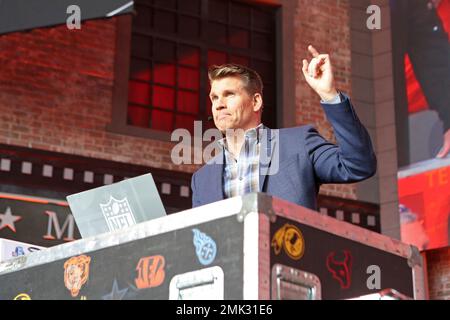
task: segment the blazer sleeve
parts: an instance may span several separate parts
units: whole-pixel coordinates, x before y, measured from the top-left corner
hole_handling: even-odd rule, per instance
[[[338,145],[326,141],[311,125],[307,127],[305,140],[307,153],[313,165],[319,183],[345,183],[361,181],[375,175],[377,161],[369,134],[359,120],[348,97],[342,94],[343,100],[340,104],[322,104],[327,117],[333,128]]]

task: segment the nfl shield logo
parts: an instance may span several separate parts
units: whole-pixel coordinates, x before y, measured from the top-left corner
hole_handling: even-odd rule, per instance
[[[126,197],[122,200],[118,200],[111,196],[107,204],[100,204],[101,209],[110,231],[118,230],[124,228],[131,226],[136,224],[132,210]]]

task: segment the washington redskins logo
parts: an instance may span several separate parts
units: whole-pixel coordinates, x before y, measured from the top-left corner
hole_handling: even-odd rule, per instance
[[[72,297],[76,297],[81,289],[82,286],[87,282],[89,275],[89,265],[91,260],[90,256],[82,255],[80,256],[72,257],[64,263],[64,282],[66,287],[70,292]]]
[[[20,293],[22,294],[18,294],[13,300],[31,300],[31,298],[28,294],[24,293]]]
[[[271,241],[271,245],[274,249],[275,256],[279,254],[283,248],[285,252],[291,259],[298,260],[303,256],[305,248],[305,244],[303,236],[300,230],[295,226],[290,224],[286,224],[276,231]]]

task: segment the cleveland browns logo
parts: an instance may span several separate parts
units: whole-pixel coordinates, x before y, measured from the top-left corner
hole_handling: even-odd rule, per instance
[[[82,286],[87,282],[89,275],[89,266],[91,258],[85,255],[80,255],[82,256],[73,257],[68,260],[64,263],[64,270],[65,268],[64,277],[64,282],[66,287],[71,293],[72,297],[76,297],[81,289]]]
[[[282,248],[284,248],[284,250],[289,257],[295,260],[299,260],[303,255],[305,247],[304,240],[303,236],[301,232],[296,226],[290,224],[286,224],[276,232],[272,238],[271,245],[274,249],[275,254],[277,255],[280,253]]]

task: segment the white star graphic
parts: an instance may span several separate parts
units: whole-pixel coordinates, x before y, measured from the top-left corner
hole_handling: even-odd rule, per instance
[[[0,221],[1,219],[0,230],[1,230],[7,227],[11,229],[14,232],[16,232],[15,225],[14,227],[14,222],[21,220],[23,218],[20,216],[12,215],[12,213],[10,207],[7,207],[7,208],[4,214],[0,214]]]

